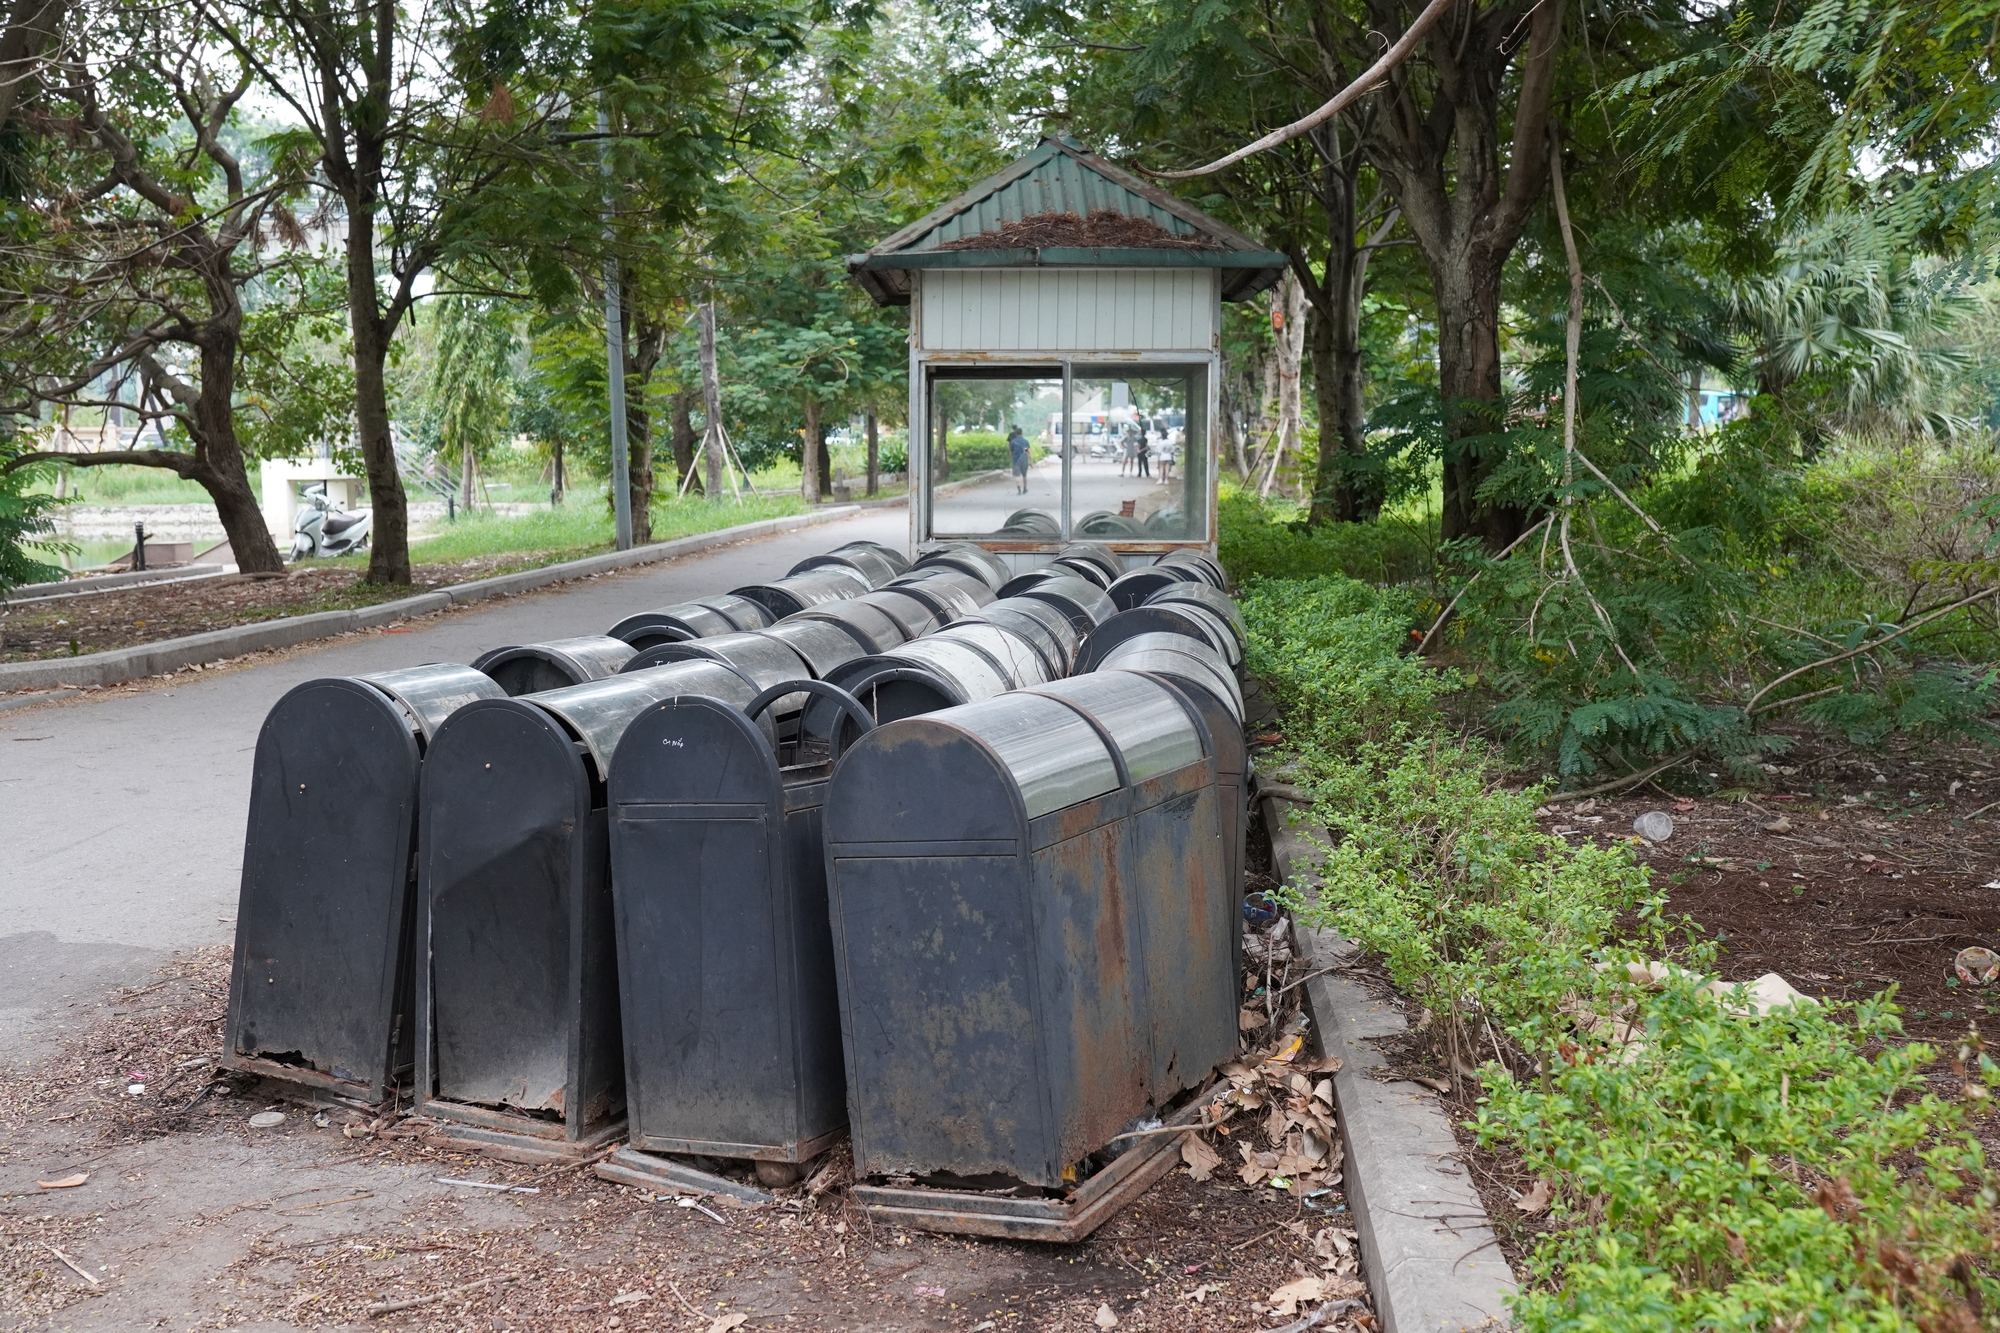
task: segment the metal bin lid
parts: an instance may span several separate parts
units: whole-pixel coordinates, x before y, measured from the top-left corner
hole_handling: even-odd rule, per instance
[[[842,625],[801,616],[788,619],[757,633],[785,644],[803,660],[814,679],[822,679],[839,666],[866,655],[868,651]]]
[[[900,626],[907,641],[930,634],[943,623],[931,603],[914,595],[902,588],[892,586],[852,599],[854,604],[872,606],[884,612]]]
[[[1209,645],[1183,635],[1166,633],[1144,633],[1124,640],[1111,647],[1094,669],[1098,671],[1123,670],[1143,671],[1185,680],[1204,689],[1231,710],[1240,725],[1246,712],[1239,682],[1224,661]]]
[[[833,567],[811,570],[767,583],[748,585],[732,590],[732,594],[758,603],[775,621],[813,606],[857,596],[870,591],[870,587],[858,571]]]
[[[1198,605],[1210,611],[1228,626],[1236,638],[1239,648],[1247,649],[1247,627],[1235,600],[1226,593],[1205,583],[1180,583],[1161,590],[1147,599],[1145,605],[1182,604]]]
[[[683,640],[733,632],[743,627],[718,610],[698,602],[686,602],[626,616],[609,629],[610,636],[632,643],[636,647],[650,646],[657,642]]]
[[[1164,565],[1154,564],[1135,569],[1123,575],[1106,590],[1108,594],[1119,610],[1126,610],[1143,603],[1152,595],[1176,583],[1185,582],[1201,582],[1201,575],[1193,568],[1183,565]]]
[[[1062,704],[1028,693],[1012,693],[925,716],[925,722],[948,725],[978,737],[994,752],[1011,775],[1031,819],[1118,789],[1118,769],[1101,736],[1080,714]]]
[[[1206,756],[1200,730],[1179,698],[1158,682],[1127,671],[1074,677],[1033,688],[1031,692],[1062,701],[1094,719],[1118,746],[1130,781],[1134,784],[1201,760]]]
[[[1240,657],[1232,634],[1227,627],[1198,605],[1184,603],[1143,606],[1119,612],[1085,637],[1075,670],[1079,674],[1094,671],[1116,644],[1139,635],[1158,633],[1182,636],[1207,647],[1233,669]]]
[[[658,645],[632,661],[628,669],[630,674],[675,662],[693,660],[709,660],[732,665],[761,689],[777,683],[811,677],[812,673],[796,650],[781,640],[771,638],[766,631],[752,631],[685,642]],[[796,696],[792,696],[791,707],[797,707]],[[782,702],[780,711],[791,710]]]
[[[1018,634],[1035,644],[1044,660],[1047,678],[1058,679],[1071,673],[1080,639],[1067,616],[1048,603],[1024,597],[999,600],[981,609],[978,619]]]
[[[1075,570],[1053,564],[1046,564],[1014,576],[996,590],[998,597],[1004,599],[1020,595],[1026,589],[1065,575],[1086,578],[1087,582],[1089,577]]]
[[[685,660],[571,687],[529,695],[523,698],[560,718],[585,745],[600,776],[608,775],[617,744],[632,720],[650,706],[665,699],[694,695],[717,699],[740,709],[752,702],[760,688],[726,663],[708,660]],[[774,738],[766,723],[766,739]]]
[[[1000,534],[1025,537],[1054,537],[1060,535],[1060,525],[1055,516],[1044,510],[1033,508],[1025,508],[1016,511],[1008,516],[996,531]]]
[[[438,663],[365,675],[358,678],[388,695],[403,711],[426,746],[441,723],[459,708],[478,699],[507,697],[505,692],[489,675],[465,665]]]
[[[1155,563],[1162,565],[1181,565],[1197,570],[1202,580],[1209,586],[1221,591],[1227,592],[1227,580],[1225,572],[1217,560],[1202,551],[1186,548],[1181,548],[1162,555]]]
[[[910,559],[901,549],[868,539],[853,539],[832,549],[837,552],[859,549],[872,551],[880,555],[894,567],[897,573],[907,572],[911,563]]]
[[[1054,562],[1066,564],[1087,564],[1100,571],[1102,576],[1100,586],[1107,586],[1126,571],[1123,559],[1104,544],[1090,541],[1073,541],[1062,548],[1054,558]]]
[[[942,625],[976,614],[980,607],[994,599],[992,591],[974,577],[958,570],[941,570],[933,566],[929,571],[914,570],[883,590],[900,592],[917,600],[929,608]]]
[[[1069,617],[1079,635],[1087,635],[1116,613],[1117,609],[1107,593],[1089,580],[1078,575],[1062,574],[1025,588],[1018,595],[1049,602]]]
[[[1031,640],[1002,626],[980,620],[969,619],[957,623],[924,642],[947,641],[967,643],[984,653],[999,666],[1014,688],[1040,683],[1050,678],[1042,656]]]
[[[991,589],[996,589],[1009,578],[1009,570],[997,556],[974,543],[959,541],[930,543],[922,548],[911,572],[941,565],[960,570],[982,580]]]
[[[733,594],[724,593],[696,599],[697,604],[713,609],[726,617],[739,629],[748,630],[761,628],[773,622],[775,618],[765,606],[753,600]]]
[[[845,570],[857,574],[865,579],[870,589],[882,587],[903,572],[876,551],[860,548],[829,552],[809,557],[792,567],[787,577],[819,569]]]
[[[545,662],[573,679],[571,683],[583,683],[615,675],[634,657],[635,649],[623,640],[606,635],[569,638],[534,644],[504,646],[483,654],[470,665],[489,676],[515,662]]]
[[[912,635],[907,632],[905,625],[880,604],[860,598],[823,604],[788,618],[779,624],[818,622],[836,626],[853,640],[866,653],[880,653],[906,642]],[[929,612],[914,604],[909,604],[912,614],[921,616],[924,621],[935,623]]]

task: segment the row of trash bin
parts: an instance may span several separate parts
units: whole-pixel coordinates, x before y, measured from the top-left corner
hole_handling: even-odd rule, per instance
[[[802,1164],[851,1125],[860,1175],[1070,1190],[1085,1160],[1235,1054],[1246,768],[1241,694],[1244,629],[1215,562],[1194,551],[1128,571],[1106,547],[1081,542],[1020,576],[979,546],[943,543],[918,557],[860,541],[811,558],[773,582],[626,617],[600,636],[497,648],[473,661],[304,683],[273,707],[257,746],[224,1062],[292,1086],[373,1106],[402,1090],[460,1139],[517,1158],[581,1156],[628,1137],[621,1161],[659,1153]]]

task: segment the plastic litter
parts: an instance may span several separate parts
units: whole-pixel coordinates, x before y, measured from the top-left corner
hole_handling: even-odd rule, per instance
[[[1654,810],[1642,813],[1634,820],[1633,828],[1636,833],[1654,843],[1661,843],[1670,839],[1675,831],[1675,823],[1672,816],[1663,811]]]

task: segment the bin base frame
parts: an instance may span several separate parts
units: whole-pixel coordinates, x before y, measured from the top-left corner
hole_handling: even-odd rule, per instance
[[[308,1078],[312,1071],[272,1072],[292,1068],[263,1061],[239,1059],[221,1062],[221,1072],[251,1075],[255,1080],[248,1091],[258,1099],[280,1100],[317,1109],[346,1109],[378,1117],[392,1117],[413,1108],[413,1097],[407,1086],[392,1090],[379,1101],[371,1102],[366,1099],[367,1087],[324,1076]]]
[[[1023,1198],[933,1188],[855,1185],[852,1196],[870,1218],[917,1230],[1066,1244],[1082,1240],[1171,1171],[1180,1161],[1181,1134],[1158,1134],[1142,1140],[1063,1199]],[[1168,1117],[1164,1124],[1198,1129],[1201,1112],[1231,1088],[1223,1080]]]
[[[814,1138],[791,1144],[757,1144],[676,1139],[657,1135],[632,1135],[632,1150],[653,1154],[673,1154],[767,1161],[803,1165],[833,1146],[847,1131],[847,1125],[843,1124]]]
[[[438,1121],[431,1137],[499,1159],[533,1165],[579,1163],[604,1152],[627,1137],[627,1121],[623,1111],[588,1128],[572,1140],[564,1123],[532,1121],[483,1107],[429,1098],[420,1101],[415,1111]]]
[[[615,1182],[676,1193],[716,1196],[751,1205],[776,1202],[776,1197],[767,1191],[707,1172],[673,1159],[626,1145],[619,1148],[593,1168],[598,1177]]]

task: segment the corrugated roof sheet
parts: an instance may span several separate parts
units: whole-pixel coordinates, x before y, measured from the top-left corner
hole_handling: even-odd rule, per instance
[[[1193,236],[1202,234],[1193,224],[1087,167],[1065,153],[1056,153],[1021,177],[978,199],[972,206],[897,249],[903,252],[930,250],[949,242],[971,238],[1023,218],[1050,213],[1068,213],[1083,217],[1102,209],[1144,218],[1177,235]]]

